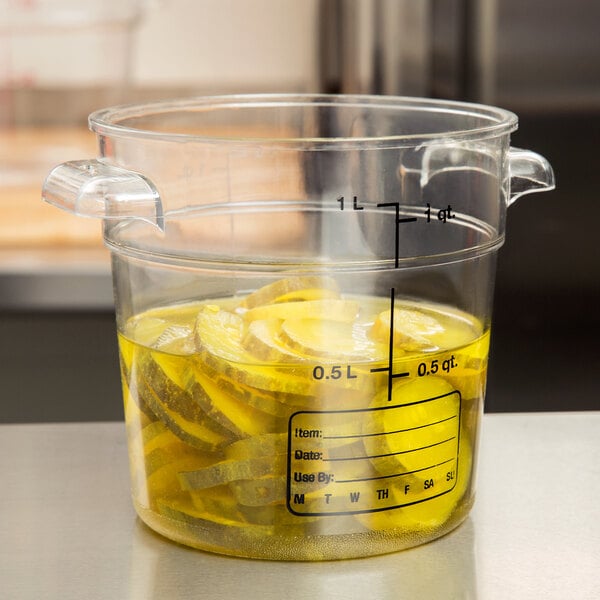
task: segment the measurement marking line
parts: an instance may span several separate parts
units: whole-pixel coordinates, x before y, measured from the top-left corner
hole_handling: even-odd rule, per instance
[[[410,376],[410,372],[402,372],[400,373],[392,373],[391,377],[393,378],[404,377]],[[389,371],[389,367],[379,367],[381,368],[376,368],[370,369],[371,374],[372,373]]]
[[[435,468],[456,460],[456,458],[454,457],[439,463],[426,467],[407,472],[373,477],[355,479],[343,480],[338,480],[335,482],[339,484],[344,483],[354,483],[366,481],[371,481],[391,478],[404,476],[424,471]]]
[[[392,379],[393,353],[393,349],[394,317],[394,308],[395,292],[395,288],[392,287],[390,291],[390,339],[389,344],[388,383],[388,391],[387,389],[388,397],[387,395],[388,402],[392,402]]]
[[[417,217],[408,217],[410,218],[406,218],[398,219],[398,223],[416,222],[418,220]]]
[[[388,457],[405,454],[431,448],[437,446],[441,445],[456,439],[456,435],[442,441],[436,442],[432,444],[417,448],[395,452],[377,455],[371,455],[347,457],[343,457],[323,459],[322,458],[323,462],[336,462],[350,460],[359,460]]]
[[[322,440],[323,439],[342,439],[355,438],[370,437],[384,435],[388,435],[405,432],[411,431],[439,424],[457,418],[457,414],[443,419],[429,423],[409,428],[385,432],[362,434],[349,435],[339,436],[323,436]],[[401,406],[393,408],[403,408]]]
[[[399,202],[393,202],[389,203],[378,203],[376,207],[385,207],[383,208],[391,207],[395,207],[395,224],[394,222],[395,230],[395,268],[399,268],[399,206]]]

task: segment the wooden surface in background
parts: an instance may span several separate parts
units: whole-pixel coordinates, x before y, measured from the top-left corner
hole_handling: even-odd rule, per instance
[[[63,249],[74,248],[97,249],[102,248],[102,226],[100,220],[77,217],[45,203],[41,197],[41,189],[45,178],[53,166],[68,160],[91,158],[96,155],[95,135],[84,128],[61,128],[0,130],[0,249]]]

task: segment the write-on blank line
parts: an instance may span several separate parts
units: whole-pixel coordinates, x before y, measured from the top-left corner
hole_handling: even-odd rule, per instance
[[[370,455],[346,457],[339,457],[335,458],[321,459],[325,462],[327,462],[357,460],[381,458],[411,453],[441,445],[456,439],[456,435],[447,439],[428,445],[421,447],[389,453],[377,455]]]
[[[438,421],[437,421],[409,428],[391,431],[387,432],[383,432],[363,434],[358,434],[338,436],[323,436],[323,439],[340,439],[357,438],[370,437],[400,433],[411,431],[428,427],[436,425],[456,418],[458,416],[454,415]]]
[[[406,472],[380,476],[364,478],[345,480],[338,480],[335,482],[339,484],[344,483],[352,483],[385,479],[404,476],[436,468],[445,464],[452,462],[456,460],[456,458],[451,458],[449,459],[431,466],[425,467],[411,471]]]

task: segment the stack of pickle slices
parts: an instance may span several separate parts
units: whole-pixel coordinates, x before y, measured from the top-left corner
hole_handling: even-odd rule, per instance
[[[410,301],[396,301],[393,319],[387,298],[343,296],[333,278],[319,276],[279,279],[241,298],[229,298],[161,307],[131,318],[119,334],[122,374],[135,506],[165,516],[176,529],[185,529],[187,542],[199,546],[237,547],[241,536],[254,540],[274,535],[305,536],[334,532],[354,533],[368,529],[414,526],[415,517],[403,522],[396,510],[370,518],[295,517],[287,508],[288,424],[297,412],[368,408],[387,401],[387,375],[373,373],[373,367],[389,362],[390,334],[393,338],[394,360],[402,361],[402,368],[416,375],[418,361],[453,351],[453,373],[394,383],[394,402],[418,383],[421,394],[457,389],[474,397],[483,394],[487,341],[477,320],[458,311]],[[437,520],[445,518],[461,496],[458,490],[443,508],[434,511]],[[470,471],[470,451],[465,440],[461,456],[466,473]],[[314,484],[306,484],[307,499],[319,488]],[[391,448],[368,448],[371,453],[384,454]],[[361,463],[375,472],[382,465]]]

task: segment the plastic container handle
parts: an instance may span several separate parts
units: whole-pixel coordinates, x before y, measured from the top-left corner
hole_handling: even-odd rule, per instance
[[[510,179],[510,192],[507,196],[507,206],[511,205],[520,197],[526,194],[553,190],[555,187],[555,179],[553,169],[547,160],[542,156],[532,151],[511,147],[508,153],[508,159]]]
[[[139,219],[149,222],[164,231],[164,215],[160,196],[154,184],[145,176],[92,159],[66,162],[54,168],[45,180],[42,190],[42,196],[45,201],[61,209],[79,216],[114,220],[131,219]]]

